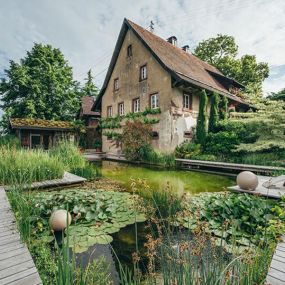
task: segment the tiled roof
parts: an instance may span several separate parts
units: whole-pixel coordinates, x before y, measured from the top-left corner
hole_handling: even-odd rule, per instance
[[[73,128],[70,122],[64,121],[46,120],[40,119],[20,118],[11,118],[10,120],[10,124],[13,129],[39,129],[60,130],[72,130]]]
[[[97,112],[91,111],[91,109],[93,105],[95,100],[94,99],[92,96],[84,96],[82,97],[81,110],[81,115],[99,116],[100,114],[100,112]]]
[[[106,77],[99,95],[93,108],[94,109],[96,107],[104,93],[116,62],[119,52],[128,28],[132,30],[149,50],[162,66],[169,72],[176,82],[187,82],[189,83],[210,91],[216,91],[235,101],[248,105],[243,99],[233,94],[228,90],[227,85],[231,84],[239,88],[244,87],[234,80],[226,77],[216,68],[193,55],[170,43],[129,20],[125,19],[116,45],[115,49]]]

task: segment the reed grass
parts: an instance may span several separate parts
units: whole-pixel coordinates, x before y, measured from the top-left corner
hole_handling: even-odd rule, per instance
[[[30,150],[11,148],[6,146],[4,147],[0,147],[0,184],[5,185],[16,185],[27,184],[38,181],[60,178],[63,176],[65,167],[58,156],[51,156],[46,152],[42,150]]]

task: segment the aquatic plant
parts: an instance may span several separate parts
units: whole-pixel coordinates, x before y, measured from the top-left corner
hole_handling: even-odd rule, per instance
[[[135,203],[137,203],[140,198],[129,193],[124,193],[109,191],[98,191],[74,189],[76,190],[62,190],[58,192],[38,193],[33,196],[33,204],[38,208],[40,217],[41,217],[46,228],[48,227],[47,223],[51,213],[57,209],[64,209],[68,208],[73,217],[73,221],[69,228],[69,245],[77,252],[83,252],[90,246],[96,244],[109,244],[112,240],[111,234],[118,231],[127,225],[137,222],[141,222],[146,220],[145,214],[141,211],[137,210]]]

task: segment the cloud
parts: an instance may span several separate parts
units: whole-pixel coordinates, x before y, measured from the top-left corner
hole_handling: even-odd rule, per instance
[[[192,50],[200,40],[215,36],[219,33],[228,34],[234,36],[239,46],[240,55],[247,53],[256,55],[259,61],[268,62],[271,67],[270,78],[265,82],[264,87],[268,92],[270,88],[275,90],[283,85],[285,70],[283,67],[276,78],[277,66],[285,66],[285,55],[284,51],[285,41],[285,2],[281,0],[268,1],[264,0],[253,0],[249,1],[241,0],[187,0],[138,0],[135,4],[130,0],[111,0],[107,1],[91,0],[72,1],[68,0],[32,0],[26,1],[15,0],[1,2],[0,21],[1,30],[0,37],[0,72],[8,66],[9,58],[18,61],[32,47],[34,42],[48,43],[62,50],[66,58],[74,68],[75,79],[82,81],[90,67],[96,77],[96,82],[100,85],[104,78],[117,38],[124,17],[131,19],[144,27],[148,27],[152,19],[155,23],[155,33],[165,38],[171,35],[177,35],[179,45],[189,44]]]

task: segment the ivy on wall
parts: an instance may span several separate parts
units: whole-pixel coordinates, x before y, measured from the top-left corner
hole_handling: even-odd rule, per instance
[[[160,114],[161,112],[160,108],[153,109],[149,108],[146,108],[143,112],[139,112],[135,113],[131,112],[123,116],[109,117],[105,118],[101,118],[100,123],[100,127],[103,129],[113,129],[120,128],[122,127],[121,123],[125,118],[128,122],[128,120],[141,119],[141,121],[145,124],[155,124],[159,122],[159,119],[155,118],[149,118],[145,116],[150,115]]]

